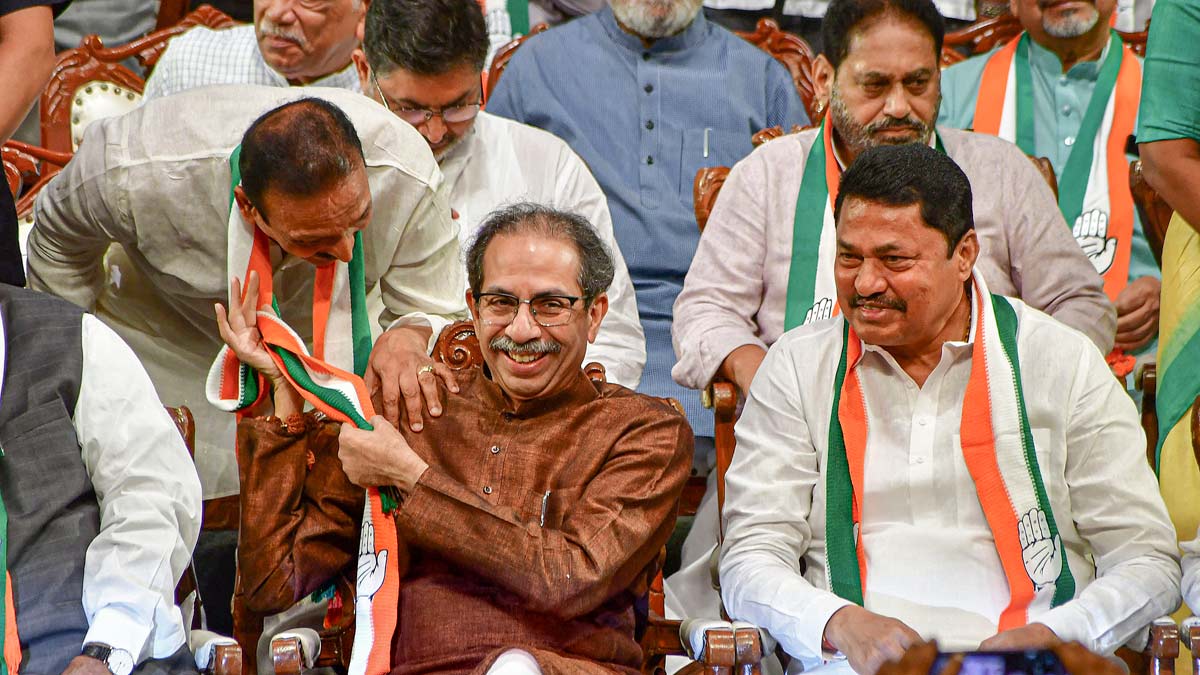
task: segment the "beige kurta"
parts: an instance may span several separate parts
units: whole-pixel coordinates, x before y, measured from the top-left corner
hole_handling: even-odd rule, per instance
[[[442,192],[442,177],[423,137],[382,107],[355,93],[325,88],[286,89],[248,85],[200,88],[151,102],[126,115],[93,123],[71,163],[39,194],[35,209],[36,224],[29,241],[30,287],[54,293],[96,313],[128,342],[145,365],[164,404],[189,406],[197,420],[196,460],[206,499],[239,491],[234,452],[234,417],[209,406],[203,380],[221,345],[212,305],[227,300],[227,227],[231,196],[229,157],[252,121],[266,111],[302,96],[318,96],[337,104],[353,121],[362,142],[373,199],[373,220],[363,232],[366,287],[380,290],[384,308],[379,319],[384,327],[401,316],[413,321],[430,318],[436,332],[442,320],[465,312],[457,232]],[[311,335],[312,265],[274,251],[275,287],[284,319],[306,339]],[[106,259],[104,253],[112,243],[120,244]]]

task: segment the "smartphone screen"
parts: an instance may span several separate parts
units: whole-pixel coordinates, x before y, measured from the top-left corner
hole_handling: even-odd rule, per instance
[[[1021,651],[969,652],[963,653],[962,667],[959,675],[1068,675],[1059,658],[1050,650],[1030,650]],[[931,671],[931,675],[941,672],[946,662],[954,654],[942,653],[937,658]]]

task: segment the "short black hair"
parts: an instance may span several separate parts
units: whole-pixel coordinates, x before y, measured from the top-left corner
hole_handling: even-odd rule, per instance
[[[421,76],[438,75],[467,63],[476,70],[482,70],[489,47],[489,38],[482,11],[477,0],[372,0],[366,13],[363,46],[368,62],[378,75],[385,76],[399,68]]]
[[[911,18],[926,28],[934,41],[935,55],[940,59],[945,31],[944,19],[931,0],[832,0],[827,7],[821,26],[821,34],[825,56],[836,70],[848,54],[853,31],[866,21],[885,14],[889,14]]]
[[[614,265],[611,253],[587,219],[575,213],[540,204],[522,202],[499,208],[488,215],[474,237],[466,253],[468,280],[472,293],[477,296],[483,291],[483,263],[487,247],[498,235],[533,234],[546,238],[556,238],[570,241],[576,248],[580,262],[578,281],[586,306],[610,287],[614,274]]]
[[[886,145],[871,148],[860,154],[841,178],[834,213],[837,223],[845,200],[853,198],[896,206],[907,206],[919,202],[922,217],[926,224],[942,233],[947,241],[949,256],[968,231],[974,229],[971,186],[969,180],[958,165],[945,154],[923,144],[907,144],[896,146]]]
[[[239,161],[242,189],[255,207],[263,212],[262,198],[269,187],[290,195],[307,196],[328,188],[365,165],[360,139],[352,123],[343,111],[335,105],[323,99],[308,97],[284,104],[265,113],[254,121],[243,135]]]

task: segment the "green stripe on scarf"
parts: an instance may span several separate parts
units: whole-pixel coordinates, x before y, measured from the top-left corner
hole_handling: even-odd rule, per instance
[[[840,597],[862,606],[864,602],[860,571],[858,565],[853,519],[853,490],[843,433],[838,414],[843,383],[849,366],[847,359],[850,322],[843,321],[843,346],[833,385],[833,398],[828,438],[826,481],[826,556],[830,577],[829,581],[832,591]]]
[[[1108,53],[1100,70],[1093,95],[1082,118],[1076,139],[1059,179],[1059,207],[1068,226],[1072,226],[1082,212],[1091,168],[1094,160],[1094,141],[1101,128],[1108,103],[1114,92],[1123,57],[1122,44],[1115,31],[1110,31]],[[1016,127],[1016,143],[1026,155],[1037,156],[1033,104],[1034,96],[1029,58],[1030,36],[1024,33],[1014,54]]]
[[[507,0],[506,7],[509,15],[511,32],[514,38],[520,36],[528,34],[530,29],[529,6],[529,0]]]
[[[1015,311],[1005,298],[992,294],[991,301],[1003,350],[1012,370],[1020,420],[1022,444],[1027,470],[1035,491],[1039,508],[1044,512],[1052,538],[1059,538],[1062,567],[1056,583],[1051,606],[1058,606],[1074,598],[1075,584],[1067,560],[1065,548],[1061,540],[1037,459],[1034,441],[1029,423],[1025,402],[1017,348],[1017,331],[1019,326]]]
[[[820,239],[824,226],[824,217],[829,196],[826,178],[826,162],[824,140],[828,123],[827,118],[822,123],[806,159],[803,176],[794,216],[792,252],[786,299],[784,330],[790,330],[802,324],[809,310],[815,302],[815,291]]]

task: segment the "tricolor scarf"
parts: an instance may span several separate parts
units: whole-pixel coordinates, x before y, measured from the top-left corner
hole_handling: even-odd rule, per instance
[[[316,268],[313,299],[313,352],[310,356],[303,339],[279,317],[279,308],[273,296],[269,238],[261,230],[243,219],[231,193],[240,182],[239,147],[232,155],[227,275],[247,279],[251,271],[257,272],[260,280],[257,307],[273,306],[275,312],[257,311],[257,326],[275,364],[308,403],[332,419],[371,430],[368,420],[375,414],[363,378],[372,346],[367,312],[361,233],[357,232],[351,261]],[[395,630],[399,595],[398,540],[393,513],[398,504],[394,490],[369,488],[363,515],[355,606],[356,630],[349,671],[353,675],[380,675],[391,671],[391,637]],[[222,410],[240,413],[268,393],[264,376],[242,363],[227,345],[221,349],[206,379],[208,400]]]
[[[1074,596],[1075,587],[1040,472],[1023,396],[1017,346],[1018,322],[1014,308],[1005,297],[990,294],[978,274],[973,282],[974,328],[970,375],[964,399],[960,428],[962,452],[994,540],[1010,590],[1010,602],[999,618],[999,631],[1026,625],[1031,609],[1043,610],[1066,602]],[[867,401],[856,367],[863,353],[863,344],[847,321],[843,321],[843,346],[834,381],[826,466],[826,573],[830,590],[841,597],[863,606],[868,564],[860,538],[865,459],[870,431],[868,420],[887,406],[885,401]]]
[[[838,313],[833,267],[836,251],[834,212],[841,170],[833,149],[832,129],[826,116],[807,155],[795,212],[791,258],[786,299],[784,330],[789,330],[797,326],[828,318]],[[946,152],[935,131],[935,148],[942,153]]]
[[[1129,184],[1129,166],[1125,154],[1126,141],[1134,131],[1141,88],[1141,64],[1113,31],[1094,91],[1082,120],[1077,137],[1059,181],[1059,207],[1066,221],[1075,231],[1076,237],[1104,237],[1107,252],[1092,261],[1103,277],[1106,294],[1113,301],[1128,283],[1134,210]],[[995,135],[1015,143],[1027,154],[1036,155],[1033,84],[1029,60],[1030,38],[1025,33],[994,53],[985,66],[977,99],[973,126],[975,131]]]

